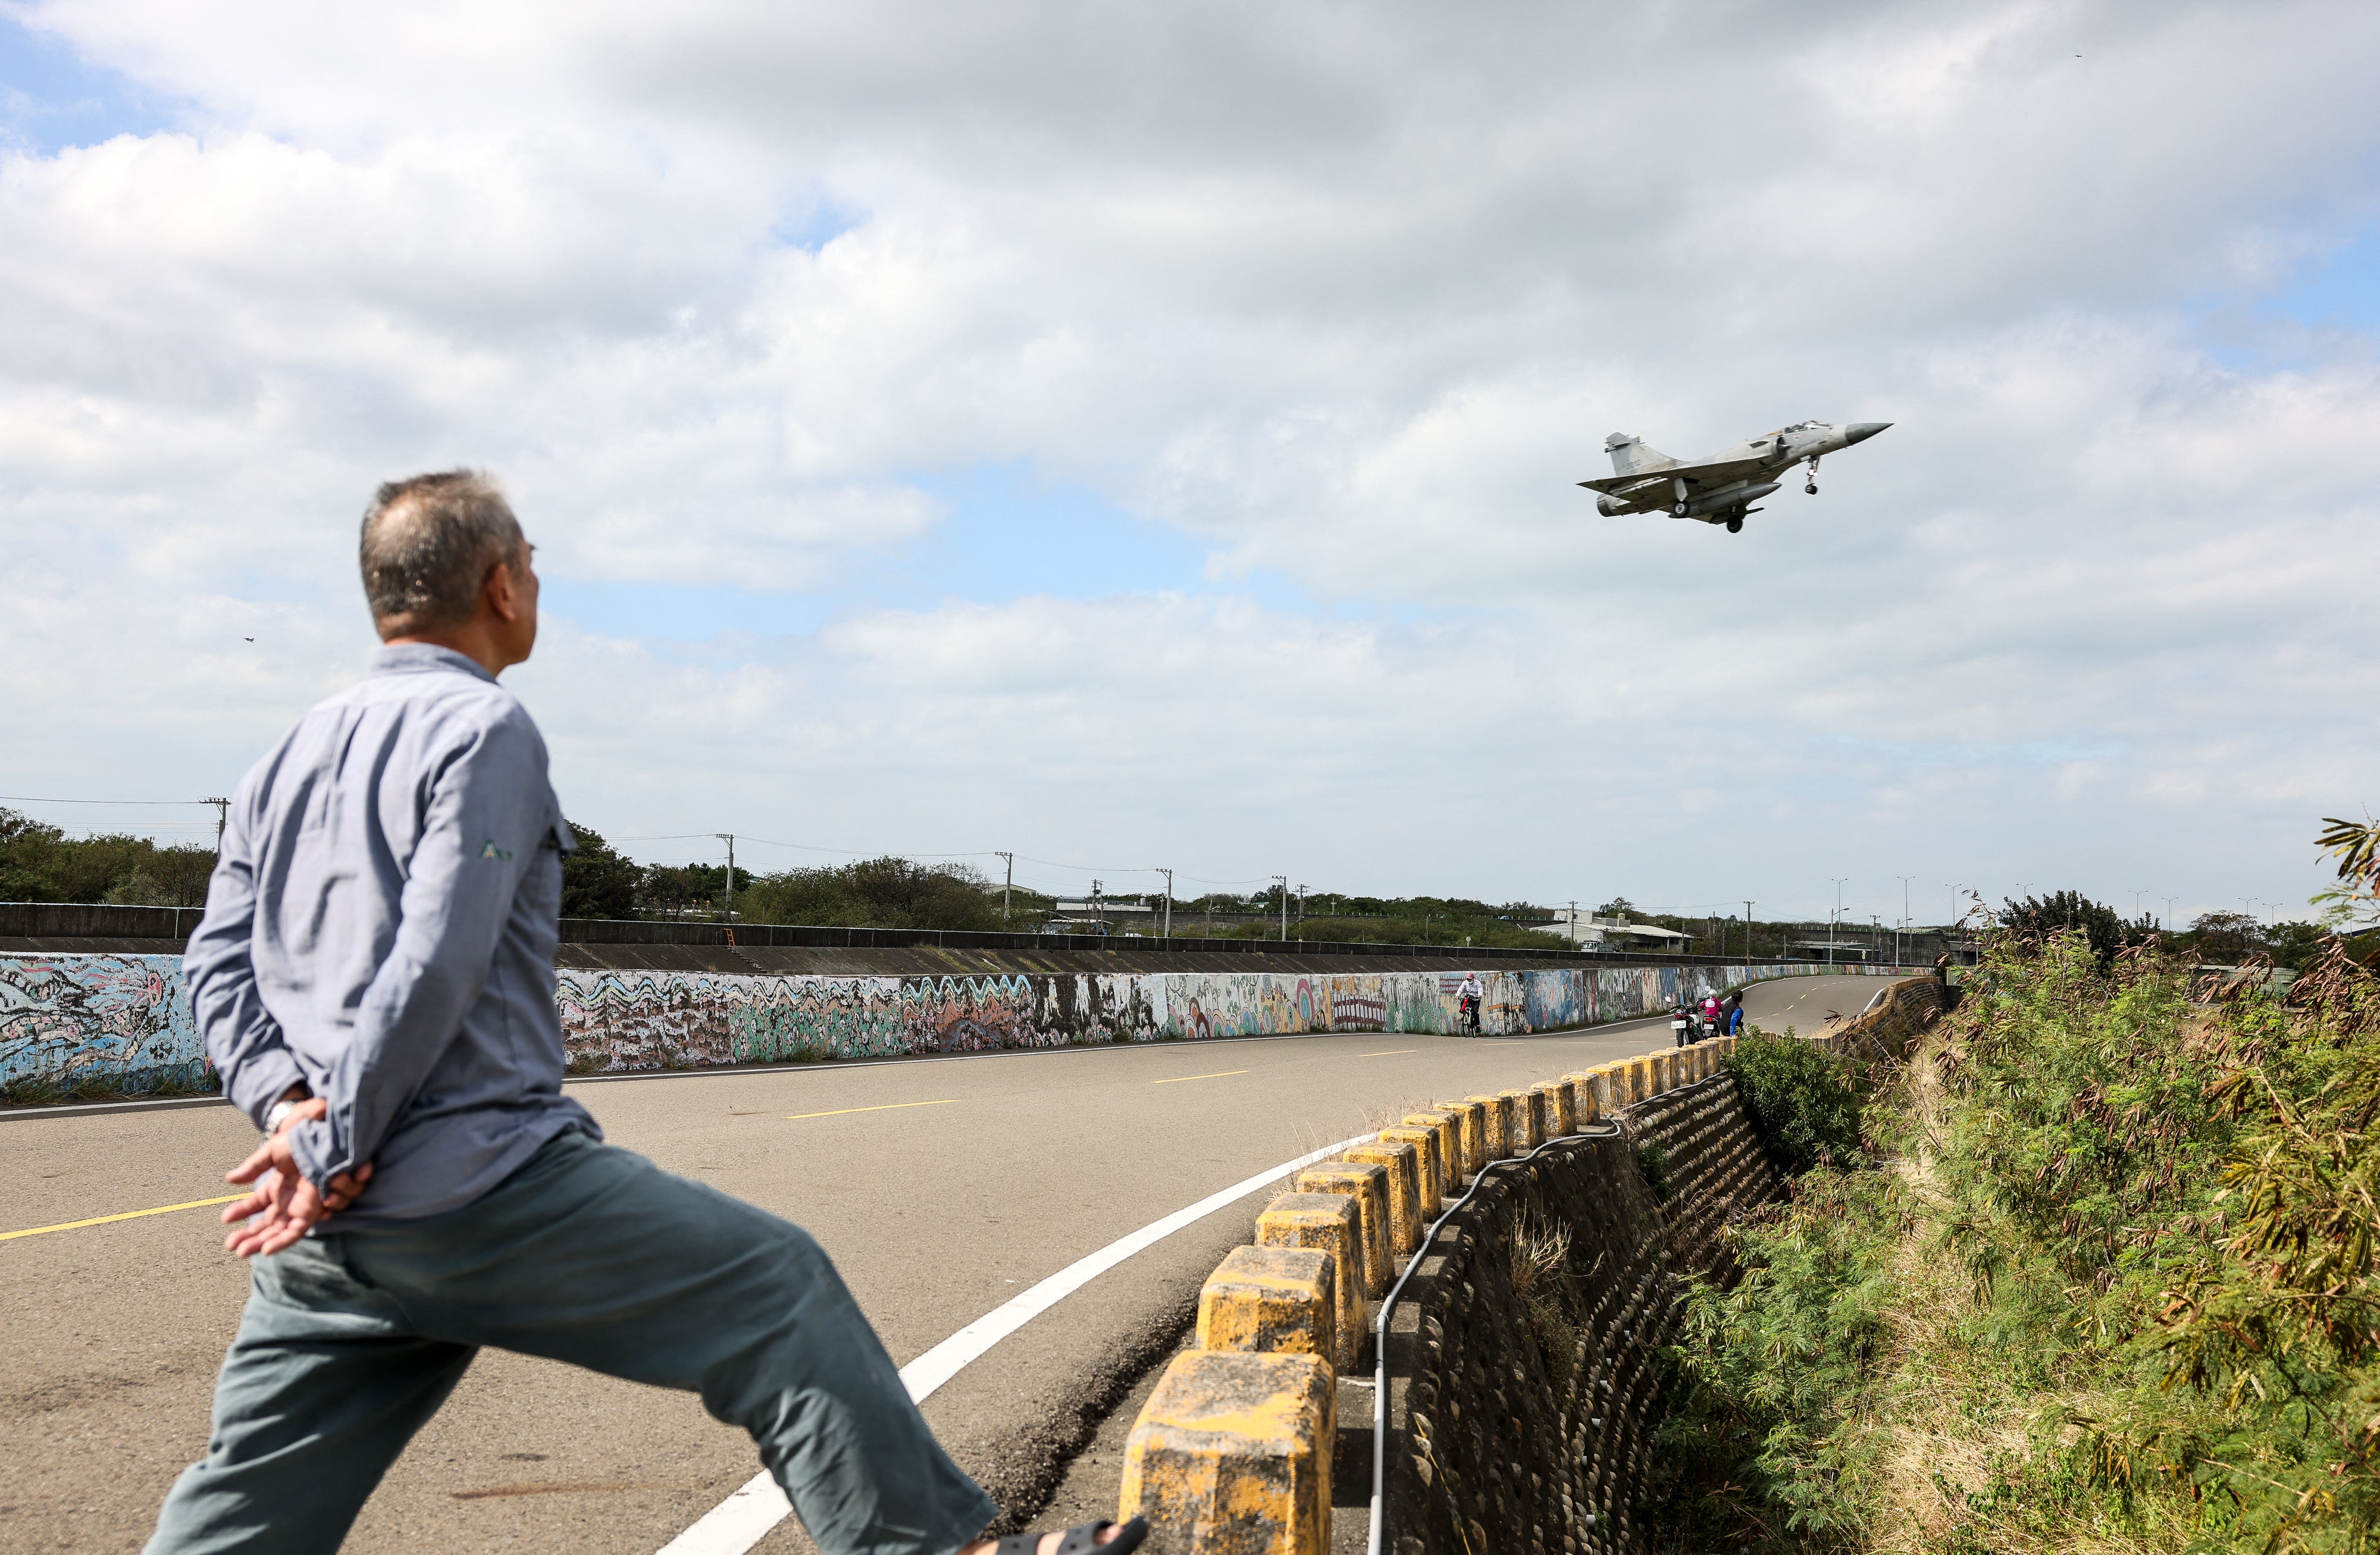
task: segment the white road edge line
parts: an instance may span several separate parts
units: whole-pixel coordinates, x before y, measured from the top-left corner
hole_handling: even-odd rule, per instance
[[[912,1400],[920,1403],[995,1344],[1100,1274],[1168,1236],[1304,1167],[1376,1136],[1368,1134],[1330,1145],[1245,1180],[1148,1224],[1061,1270],[952,1335],[902,1367],[899,1374]],[[658,1555],[745,1555],[791,1512],[790,1503],[765,1469],[662,1548]]]

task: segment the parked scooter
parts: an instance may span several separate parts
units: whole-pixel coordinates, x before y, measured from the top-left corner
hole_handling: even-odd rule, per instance
[[[1689,1045],[1697,1039],[1694,1033],[1695,1016],[1682,997],[1672,1004],[1670,1024],[1673,1034],[1673,1045],[1680,1047]]]

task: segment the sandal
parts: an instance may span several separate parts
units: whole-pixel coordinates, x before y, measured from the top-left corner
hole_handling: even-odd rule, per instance
[[[1123,1525],[1113,1539],[1101,1545],[1097,1535],[1117,1525],[1106,1521],[1083,1525],[1065,1531],[1056,1549],[1056,1555],[1127,1555],[1143,1542],[1149,1529],[1145,1518],[1136,1516]],[[995,1555],[1037,1555],[1043,1533],[1025,1533],[1002,1537],[997,1544]]]

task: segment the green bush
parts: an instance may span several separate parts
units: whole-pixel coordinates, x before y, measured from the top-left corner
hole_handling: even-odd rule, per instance
[[[2189,967],[2138,947],[2105,965],[2085,932],[1991,945],[1955,1013],[1930,1032],[1905,1071],[1880,1072],[1864,1120],[1865,1137],[1892,1147],[1892,1169],[1816,1169],[1792,1182],[1791,1203],[1732,1232],[1735,1278],[1692,1283],[1669,1361],[1671,1412],[1659,1435],[1661,1549],[1828,1551],[2351,1552],[2380,1549],[2380,982],[2333,950],[2280,1002],[2258,987],[2217,1006],[2192,1002]],[[1771,1081],[1807,1067],[1770,1053]]]
[[[1725,1062],[1744,1105],[1776,1163],[1790,1174],[1800,1175],[1822,1164],[1862,1164],[1860,1117],[1861,1098],[1852,1064],[1791,1034],[1776,1038],[1754,1029],[1742,1039]]]

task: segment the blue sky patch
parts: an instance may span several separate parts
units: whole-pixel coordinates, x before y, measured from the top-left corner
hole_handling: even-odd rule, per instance
[[[85,63],[67,43],[0,15],[0,145],[46,155],[74,146],[96,144],[122,134],[145,134],[174,127],[177,119],[162,98],[121,74]]]

